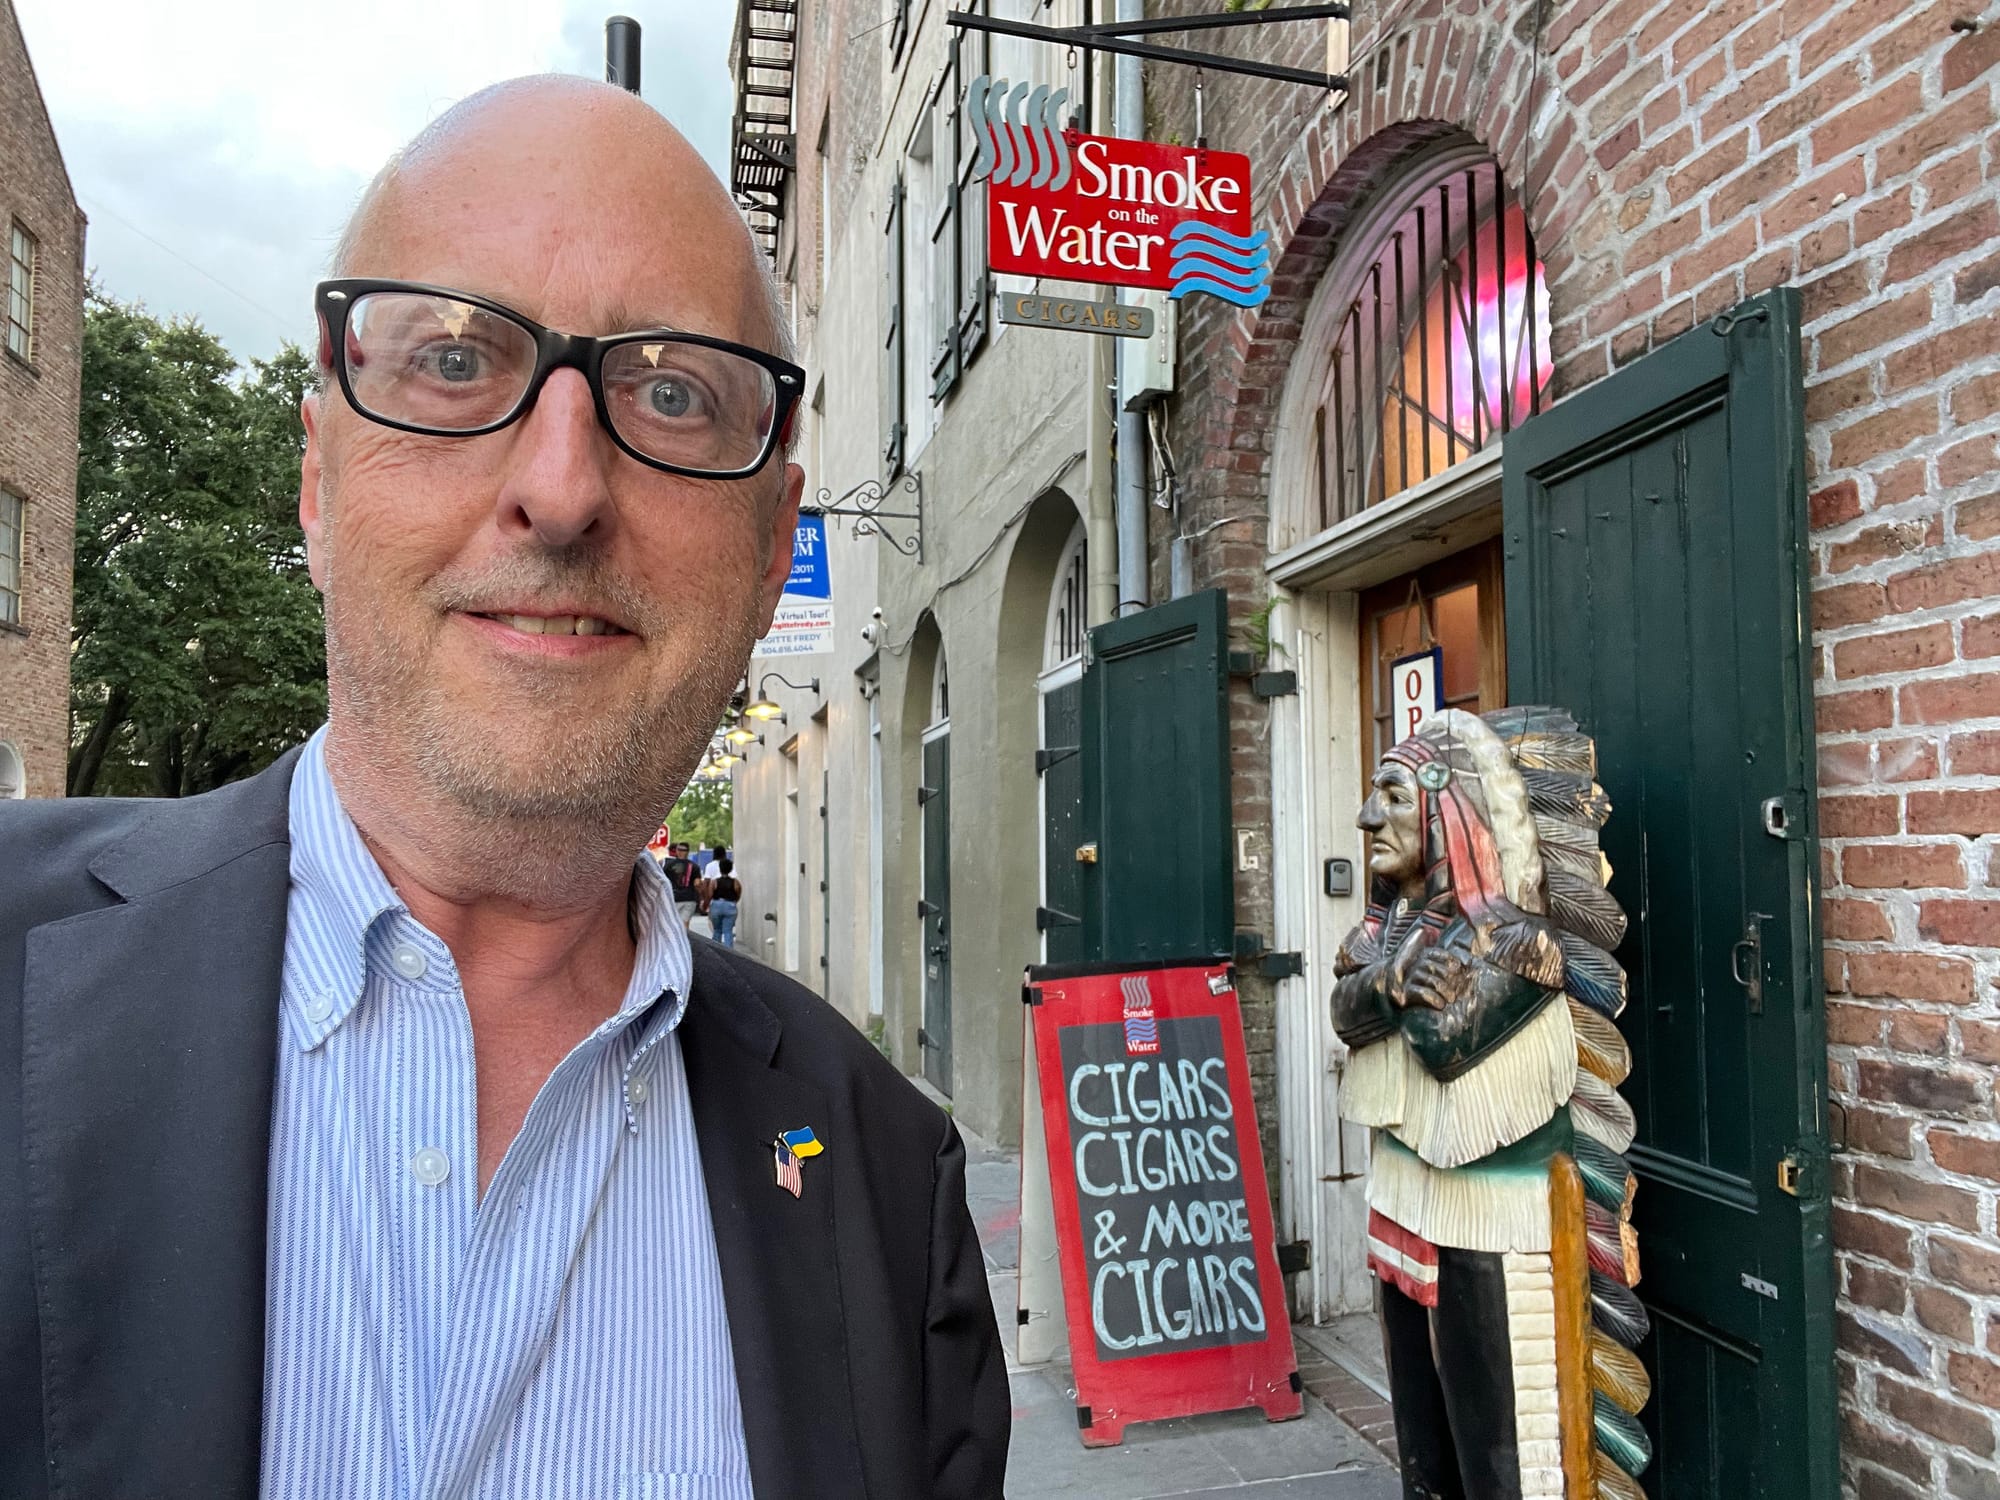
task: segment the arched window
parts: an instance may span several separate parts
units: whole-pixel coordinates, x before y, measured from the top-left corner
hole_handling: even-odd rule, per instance
[[[950,716],[947,660],[942,643],[938,647],[933,670],[931,700],[927,730],[948,725]]]
[[[1545,404],[1551,371],[1547,288],[1530,226],[1495,159],[1475,148],[1458,144],[1431,152],[1358,223],[1357,251],[1339,264],[1334,346],[1311,418],[1316,462],[1311,480],[1322,530],[1431,478],[1488,446]]]
[[[9,742],[0,741],[0,800],[24,799],[26,795],[26,775],[23,760],[17,748]]]

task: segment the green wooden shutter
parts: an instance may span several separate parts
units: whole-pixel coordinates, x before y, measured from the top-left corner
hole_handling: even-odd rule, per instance
[[[1626,1089],[1639,1119],[1636,1210],[1656,1393],[1645,1414],[1659,1456],[1644,1485],[1654,1497],[1754,1495],[1770,1500],[1832,1500],[1838,1491],[1823,1005],[1816,895],[1818,867],[1812,698],[1805,630],[1808,562],[1798,294],[1769,292],[1564,401],[1506,435],[1503,472],[1509,698],[1567,707],[1597,740],[1601,780],[1614,807],[1603,841],[1631,928],[1619,955],[1632,981],[1622,1025],[1636,1057]]]
[[[883,277],[885,338],[880,383],[885,481],[900,476],[904,466],[907,430],[904,421],[904,295],[902,222],[905,198],[902,176],[898,173],[892,180],[884,225]]]
[[[1226,595],[1210,589],[1101,625],[1090,632],[1082,692],[1082,817],[1084,840],[1096,846],[1096,862],[1083,864],[1082,900],[1086,954],[1093,960],[1129,962],[1225,956],[1233,951],[1234,897],[1230,856]]]

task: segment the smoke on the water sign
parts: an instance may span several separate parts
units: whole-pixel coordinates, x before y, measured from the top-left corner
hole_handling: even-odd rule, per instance
[[[983,76],[973,79],[966,96],[966,119],[979,145],[973,173],[988,176],[988,264],[993,271],[1167,291],[1172,299],[1199,292],[1245,307],[1267,300],[1271,270],[1268,232],[1252,232],[1250,166],[1245,154],[1086,134],[1062,128],[1059,116],[1067,93]]]
[[[1236,997],[1226,965],[1107,971],[1100,965],[1030,970],[1028,983],[1081,1432],[1090,1446],[1119,1442],[1125,1423],[1253,1404],[1275,1419],[1301,1413]]]

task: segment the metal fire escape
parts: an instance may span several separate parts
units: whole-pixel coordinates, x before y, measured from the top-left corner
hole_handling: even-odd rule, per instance
[[[736,93],[732,146],[732,190],[758,242],[775,263],[785,210],[787,183],[796,169],[796,142],[792,119],[797,27],[797,0],[739,0],[735,35],[731,50]]]

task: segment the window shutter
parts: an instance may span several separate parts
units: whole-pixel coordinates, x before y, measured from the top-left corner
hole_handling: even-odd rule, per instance
[[[904,46],[909,35],[911,0],[890,0],[892,11],[889,39],[892,66],[900,62]]]
[[[977,135],[964,124],[964,96],[970,80],[988,73],[987,32],[961,32],[955,38],[960,82],[953,123],[959,193],[956,216],[959,224],[958,323],[959,364],[962,370],[970,366],[985,342],[990,283],[987,267],[986,185],[973,179],[972,166],[977,157]],[[975,0],[965,8],[986,14],[986,0]]]
[[[942,401],[956,383],[960,367],[958,342],[960,185],[959,172],[959,47],[954,37],[949,60],[932,100],[932,175],[939,189],[937,217],[930,227],[933,304],[929,311],[934,403]]]
[[[889,203],[885,218],[884,277],[885,339],[880,379],[885,480],[894,479],[903,471],[906,429],[903,422],[904,328],[902,241],[903,181],[900,173],[892,179]]]

